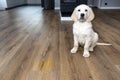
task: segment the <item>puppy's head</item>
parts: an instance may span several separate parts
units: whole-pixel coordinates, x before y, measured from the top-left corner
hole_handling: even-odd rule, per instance
[[[85,21],[89,22],[93,20],[94,18],[94,14],[92,10],[89,6],[83,4],[78,6],[74,9],[74,10],[71,17],[73,21],[74,21],[77,22],[75,21],[85,22]]]

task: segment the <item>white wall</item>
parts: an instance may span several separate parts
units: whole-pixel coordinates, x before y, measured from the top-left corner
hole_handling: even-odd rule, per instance
[[[7,6],[8,8],[20,5],[26,4],[26,0],[7,0]]]
[[[101,9],[120,9],[120,0],[93,0],[93,6],[95,6]],[[107,3],[107,5],[104,4]]]
[[[3,10],[7,7],[6,0],[0,0],[0,10]]]
[[[27,3],[30,4],[41,4],[41,0],[27,0]]]
[[[41,0],[0,0],[0,8],[3,7],[8,8],[21,5],[26,4],[41,4]]]
[[[115,8],[117,9],[118,7],[120,10],[120,0],[101,0],[100,7],[103,8],[112,8],[110,9]],[[104,4],[107,3],[107,5]]]

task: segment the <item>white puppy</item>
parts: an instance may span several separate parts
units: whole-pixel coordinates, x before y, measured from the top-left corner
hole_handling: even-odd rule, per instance
[[[84,45],[84,51],[83,56],[85,57],[89,57],[90,55],[89,51],[93,51],[93,48],[97,45],[109,45],[111,44],[101,43],[97,43],[98,39],[98,35],[97,33],[93,31],[91,22],[94,18],[94,14],[91,8],[86,5],[82,4],[82,5],[77,6],[74,10],[71,17],[74,22],[73,27],[74,42],[74,46],[71,50],[71,53],[76,53],[78,49],[79,44],[82,45]]]

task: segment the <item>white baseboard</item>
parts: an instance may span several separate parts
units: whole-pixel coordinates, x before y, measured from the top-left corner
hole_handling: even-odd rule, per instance
[[[101,9],[120,9],[120,7],[98,7]]]
[[[61,21],[72,21],[71,17],[62,17],[61,15],[61,11],[60,14]]]
[[[72,21],[71,17],[61,17],[61,21]]]
[[[7,10],[5,9],[0,9],[0,11]]]
[[[0,10],[5,10],[5,8],[1,7],[0,6]]]
[[[55,7],[55,10],[60,10],[60,7]]]

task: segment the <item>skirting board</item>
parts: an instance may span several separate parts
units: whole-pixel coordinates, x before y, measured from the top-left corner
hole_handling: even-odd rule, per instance
[[[0,7],[0,10],[7,10],[4,8]]]
[[[72,21],[71,17],[61,17],[61,21]]]
[[[55,10],[60,10],[60,7],[55,7]]]
[[[99,7],[99,9],[120,9],[120,7]]]
[[[28,4],[22,4],[20,5],[13,6],[11,7],[7,7],[6,10],[11,9],[18,7],[24,6]]]
[[[61,21],[72,21],[71,17],[63,17],[61,16],[61,12],[59,10]]]

